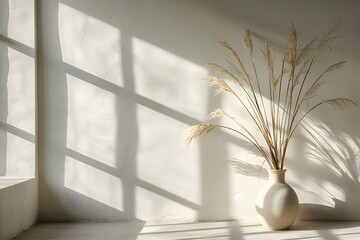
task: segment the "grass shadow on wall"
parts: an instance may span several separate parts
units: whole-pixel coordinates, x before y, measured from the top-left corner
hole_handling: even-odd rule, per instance
[[[311,181],[320,191],[315,192],[309,191],[312,195],[320,200],[325,200],[329,202],[329,205],[325,205],[306,203],[302,204],[300,208],[300,214],[299,218],[306,220],[310,219],[315,220],[346,220],[359,221],[360,208],[359,204],[360,200],[360,182],[359,165],[360,143],[358,138],[350,136],[332,129],[319,121],[306,126],[306,133],[310,136],[309,140],[306,144],[306,152],[307,150],[306,160],[309,166],[307,174]]]
[[[268,175],[265,168],[263,166],[246,162],[246,161],[239,159],[231,159],[229,163],[232,167],[235,172],[246,176],[255,177],[263,180],[267,180],[268,179]]]

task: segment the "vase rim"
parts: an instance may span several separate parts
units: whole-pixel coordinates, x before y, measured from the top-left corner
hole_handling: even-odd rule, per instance
[[[287,169],[267,169],[268,172],[283,172],[287,171]]]

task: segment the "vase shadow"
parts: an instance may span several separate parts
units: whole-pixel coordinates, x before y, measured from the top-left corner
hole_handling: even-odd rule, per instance
[[[346,203],[342,201],[337,200],[334,207],[318,204],[301,203],[299,207],[299,214],[297,219],[291,228],[291,230],[321,230],[332,229],[332,230],[336,229],[351,228],[360,226],[360,222],[350,222],[343,219],[339,218],[339,208],[342,208]]]
[[[349,221],[346,217],[342,217],[341,212],[343,212],[347,207],[345,202],[337,199],[333,199],[335,203],[333,207],[331,206],[324,205],[320,204],[306,203],[302,203],[300,204],[299,213],[297,220],[304,221]]]

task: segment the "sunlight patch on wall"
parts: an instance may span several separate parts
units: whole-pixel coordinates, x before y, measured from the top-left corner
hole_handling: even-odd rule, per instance
[[[20,137],[7,132],[0,128],[0,133],[2,136],[6,136],[6,150],[3,154],[7,163],[6,175],[10,176],[33,177],[35,173],[35,144],[26,140],[20,136]]]
[[[202,118],[204,114],[205,106],[207,99],[203,97],[207,95],[208,88],[206,82],[201,80],[207,73],[207,69],[188,60],[180,57],[159,47],[134,37],[132,41],[133,49],[133,60],[136,89],[137,93],[190,116]]]
[[[138,119],[139,136],[137,161],[138,165],[137,173],[138,178],[149,183],[185,198],[190,201],[199,204],[201,201],[199,194],[200,180],[199,172],[201,171],[198,157],[199,149],[195,143],[190,149],[186,149],[182,139],[185,130],[188,126],[158,112],[139,105],[137,109]]]
[[[98,169],[74,159],[67,156],[65,160],[65,179],[64,186],[85,196],[107,205],[121,211],[124,209],[123,204],[123,191],[122,182],[119,178],[104,172]]]
[[[8,80],[7,84],[8,104],[8,112],[7,123],[8,123],[14,126],[34,135],[35,133],[35,60],[32,58],[10,48],[8,49],[9,67]]]
[[[59,4],[59,34],[63,61],[75,67],[112,83],[122,86],[121,52],[120,47],[120,30],[102,21],[61,3]]]
[[[9,0],[9,14],[8,33],[8,37],[11,38],[28,46],[34,48],[34,2],[27,0]]]
[[[67,75],[68,91],[68,118],[67,141],[67,147],[107,165],[112,167],[116,167],[116,134],[117,124],[116,101],[116,96],[109,92],[70,75]]]

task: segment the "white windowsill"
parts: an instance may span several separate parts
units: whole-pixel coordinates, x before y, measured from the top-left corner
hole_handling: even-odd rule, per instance
[[[29,180],[34,179],[34,177],[27,177],[9,176],[0,176],[0,189],[4,189],[5,188],[10,187],[17,184],[28,181]]]

